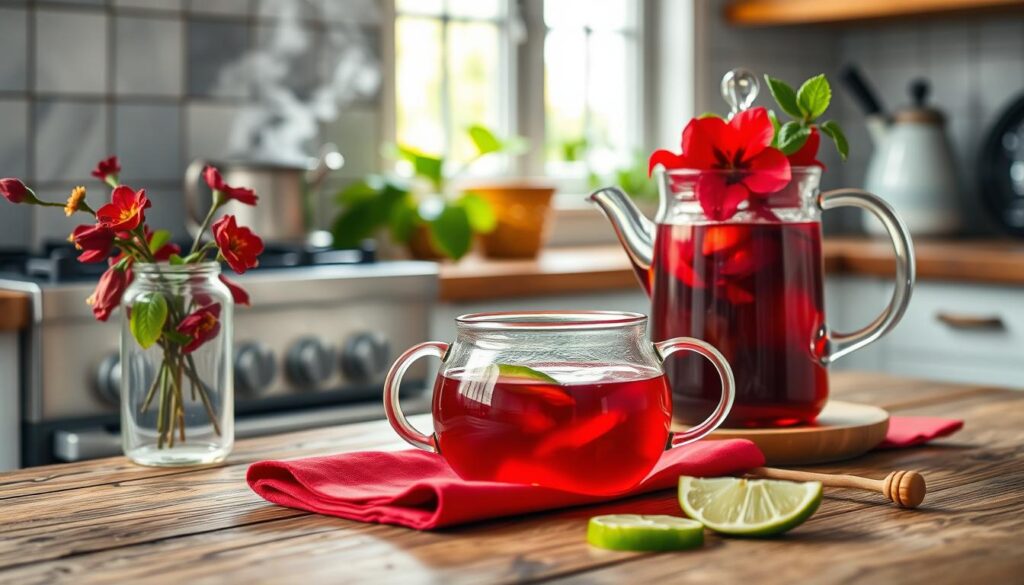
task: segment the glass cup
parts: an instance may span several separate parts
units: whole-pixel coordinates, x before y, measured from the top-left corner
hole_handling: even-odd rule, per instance
[[[735,394],[732,371],[723,356],[712,346],[698,339],[679,337],[651,344],[646,335],[647,318],[642,314],[621,312],[569,311],[541,312],[479,313],[458,317],[455,343],[427,342],[414,346],[397,359],[385,380],[384,399],[387,417],[397,434],[417,448],[440,454],[462,479],[538,485],[577,493],[608,495],[624,493],[639,484],[654,467],[664,450],[700,439],[718,427],[730,412]],[[710,416],[692,428],[671,438],[672,402],[662,363],[667,355],[686,350],[703,356],[720,377],[720,399]],[[432,400],[434,434],[428,435],[416,430],[403,415],[399,402],[399,388],[403,375],[416,359],[429,356],[442,358]]]

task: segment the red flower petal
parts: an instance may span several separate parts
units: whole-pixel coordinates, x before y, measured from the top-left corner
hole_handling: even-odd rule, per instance
[[[741,183],[728,184],[725,179],[725,175],[721,173],[704,173],[699,177],[695,187],[697,198],[706,216],[713,221],[723,221],[733,217],[742,202],[748,199],[749,195],[748,189]]]
[[[250,298],[247,292],[240,286],[236,283],[230,280],[225,275],[219,275],[220,279],[230,291],[233,299],[236,304],[241,305],[250,306]]]
[[[816,127],[811,127],[811,133],[803,147],[795,153],[788,156],[791,166],[818,166],[825,170],[825,165],[816,159],[817,154],[820,146],[820,133]]]
[[[733,137],[735,141],[735,148],[743,150],[743,162],[749,161],[770,145],[774,134],[774,128],[764,107],[758,107],[739,112],[730,120],[729,125],[733,132]]]
[[[769,147],[764,149],[756,156],[748,161],[747,166],[749,172],[745,173],[741,182],[754,193],[773,193],[785,187],[791,181],[791,168],[788,160],[782,152],[777,149]]]
[[[703,169],[715,168],[721,162],[715,151],[725,151],[731,146],[733,133],[724,120],[716,117],[709,117],[691,120],[684,129],[682,137],[682,149],[688,160],[688,168]]]
[[[211,165],[208,165],[203,172],[203,178],[211,190],[222,190],[224,186],[224,182],[219,170]]]
[[[686,156],[681,154],[677,155],[667,150],[657,150],[651,156],[649,160],[649,177],[652,173],[656,166],[660,164],[667,169],[686,168]]]

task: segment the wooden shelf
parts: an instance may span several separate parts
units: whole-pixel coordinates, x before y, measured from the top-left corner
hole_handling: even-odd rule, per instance
[[[727,21],[737,25],[758,26],[792,25],[821,23],[832,23],[931,15],[984,10],[1024,8],[1024,0],[734,0],[726,8]]]

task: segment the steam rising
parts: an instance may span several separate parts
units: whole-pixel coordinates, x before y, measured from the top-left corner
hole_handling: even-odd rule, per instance
[[[259,30],[257,47],[221,71],[217,83],[219,89],[245,87],[255,101],[247,105],[234,121],[228,141],[228,157],[303,166],[317,147],[320,124],[334,120],[342,108],[358,100],[370,98],[376,94],[381,80],[380,64],[372,48],[372,41],[350,15],[358,14],[361,21],[376,20],[377,3],[368,0],[328,1],[315,11],[306,3],[291,0],[265,1],[263,11],[276,17]],[[310,24],[310,17],[333,23],[323,28]]]

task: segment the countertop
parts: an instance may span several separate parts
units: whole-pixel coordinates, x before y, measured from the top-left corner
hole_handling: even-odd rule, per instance
[[[709,534],[704,547],[697,551],[656,554],[614,552],[588,547],[585,538],[587,517],[610,510],[679,514],[675,493],[669,490],[620,502],[486,522],[429,533],[315,515],[269,504],[250,492],[243,479],[248,464],[259,459],[300,457],[369,449],[396,449],[404,446],[383,421],[240,441],[226,465],[190,470],[135,467],[121,457],[0,474],[0,583],[292,583],[347,582],[448,583],[561,582],[656,583],[666,582],[721,583],[1003,583],[1020,581],[1024,564],[1024,393],[976,386],[940,384],[868,374],[835,373],[833,394],[846,400],[878,404],[897,414],[963,417],[967,424],[962,432],[924,447],[873,453],[850,462],[813,467],[822,472],[845,472],[879,478],[898,468],[924,472],[931,489],[920,510],[899,510],[875,494],[829,488],[817,515],[782,538],[765,540],[725,539]]]
[[[491,260],[472,255],[460,262],[443,264],[440,273],[440,301],[455,302],[623,290],[639,290],[635,274],[623,250],[617,245],[587,247],[548,248],[535,260]],[[915,244],[919,279],[1007,285],[1024,285],[1024,242],[997,240],[917,240]],[[823,252],[826,273],[874,276],[890,276],[894,265],[891,245],[886,241],[857,238],[825,238]],[[26,294],[0,291],[0,331],[21,329],[29,322],[29,303]]]

